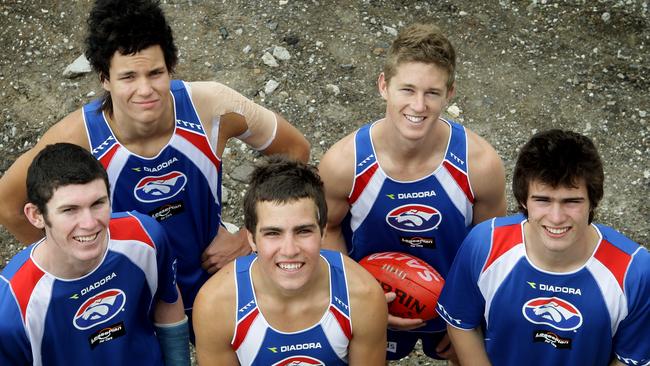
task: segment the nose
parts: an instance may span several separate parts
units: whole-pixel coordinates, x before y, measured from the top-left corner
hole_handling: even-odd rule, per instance
[[[150,95],[153,91],[153,89],[151,85],[151,82],[147,79],[149,78],[140,78],[140,80],[137,87],[137,92],[139,95],[146,96]]]
[[[94,229],[98,221],[92,210],[81,210],[79,216],[78,225],[80,228],[87,229]]]
[[[426,110],[426,106],[425,99],[424,95],[420,93],[416,93],[413,97],[413,99],[411,103],[411,109],[415,112],[423,112]]]
[[[551,222],[551,223],[558,224],[563,223],[566,215],[562,206],[560,203],[556,203],[551,205],[549,212],[548,217]]]
[[[292,235],[287,235],[284,239],[281,246],[280,251],[280,253],[282,256],[290,258],[295,256],[298,255],[298,254],[300,250],[297,244],[296,238]]]

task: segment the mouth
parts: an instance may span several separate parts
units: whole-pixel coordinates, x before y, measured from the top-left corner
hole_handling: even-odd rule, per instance
[[[303,262],[281,262],[276,264],[281,270],[289,272],[294,272],[299,270],[304,264]]]
[[[135,104],[146,109],[146,108],[150,108],[154,106],[158,103],[159,100],[157,99],[155,100],[151,100],[134,102],[134,104]]]
[[[417,124],[419,124],[423,122],[426,118],[425,116],[418,116],[406,114],[403,114],[406,119],[412,123]]]
[[[555,227],[543,226],[543,227],[546,231],[548,233],[552,236],[561,236],[563,235],[570,230],[571,227],[567,226],[568,227]]]
[[[96,233],[91,235],[77,236],[73,236],[73,239],[83,244],[89,243],[95,241],[99,235],[99,232]]]

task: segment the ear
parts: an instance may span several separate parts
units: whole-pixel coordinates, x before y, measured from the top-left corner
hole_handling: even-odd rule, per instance
[[[100,75],[100,79],[102,86],[105,91],[110,92],[110,81],[107,75],[102,75],[104,74]]]
[[[45,229],[45,221],[42,214],[36,205],[32,203],[27,203],[24,207],[24,213],[27,218],[31,224],[40,229]]]
[[[386,100],[387,98],[387,92],[388,84],[385,78],[385,76],[383,72],[379,75],[377,83],[379,91],[383,99]]]
[[[455,81],[449,89],[448,87],[446,98],[447,104],[449,104],[455,95],[456,90],[455,87]]]
[[[257,252],[257,248],[256,245],[254,241],[254,237],[253,235],[250,231],[246,230],[246,234],[248,239],[249,244],[251,247],[253,252],[255,253]]]

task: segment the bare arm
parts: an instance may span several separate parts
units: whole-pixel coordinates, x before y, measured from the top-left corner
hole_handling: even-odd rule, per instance
[[[202,366],[218,365],[223,366],[234,366],[239,365],[238,358],[230,343],[234,334],[235,320],[235,303],[234,264],[230,263],[209,279],[199,292],[195,300],[193,310],[193,320],[198,364]]]
[[[348,201],[348,197],[351,191],[354,178],[353,135],[348,135],[330,148],[323,157],[318,167],[319,173],[324,184],[326,198],[328,209],[328,214],[326,231],[323,243],[323,248],[334,250],[347,254],[347,250],[341,230],[341,223],[350,209]]]
[[[447,332],[452,342],[461,365],[466,366],[490,366],[491,364],[488,358],[485,348],[482,333],[479,328],[468,330],[460,329],[447,324]]]
[[[614,359],[610,364],[610,366],[627,366],[621,362],[617,359]]]
[[[352,326],[352,337],[349,347],[349,365],[353,366],[362,365],[385,365],[386,359],[386,339],[387,317],[387,308],[382,290],[373,277],[354,261],[344,256],[344,260],[350,288],[350,299]]]
[[[24,215],[23,208],[27,201],[26,182],[27,170],[33,159],[45,146],[58,142],[68,142],[79,145],[87,149],[89,148],[85,133],[80,110],[77,110],[49,129],[38,142],[35,146],[19,157],[5,173],[0,180],[0,222],[16,239],[25,244],[30,244],[44,236],[43,232],[30,224]]]
[[[301,132],[287,121],[284,117],[276,113],[277,123],[277,128],[275,137],[267,148],[261,151],[266,155],[279,154],[283,154],[300,161],[305,162],[309,162],[310,152],[310,144]]]
[[[180,295],[180,291],[177,287],[178,296],[178,300],[174,303],[168,303],[161,300],[157,300],[154,310],[154,322],[160,325],[177,323],[185,319],[184,305],[183,304],[182,298]]]
[[[507,206],[505,190],[505,174],[502,161],[492,146],[482,138],[468,130],[469,148],[469,177],[475,197],[473,212],[473,224],[477,224],[488,219],[505,215]]]

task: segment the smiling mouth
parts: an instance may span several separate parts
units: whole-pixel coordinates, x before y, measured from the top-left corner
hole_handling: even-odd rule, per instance
[[[561,235],[567,232],[570,228],[571,227],[552,228],[553,227],[544,226],[544,229],[548,232],[553,235]]]
[[[300,269],[303,265],[303,263],[299,263],[294,262],[290,263],[278,263],[277,265],[280,269],[288,271],[296,271]]]
[[[79,242],[84,243],[92,242],[93,241],[98,237],[99,233],[99,232],[92,235],[79,236],[75,236],[72,238]]]
[[[408,120],[413,123],[420,123],[424,121],[426,117],[422,116],[416,116],[405,114],[404,113],[404,117]]]

